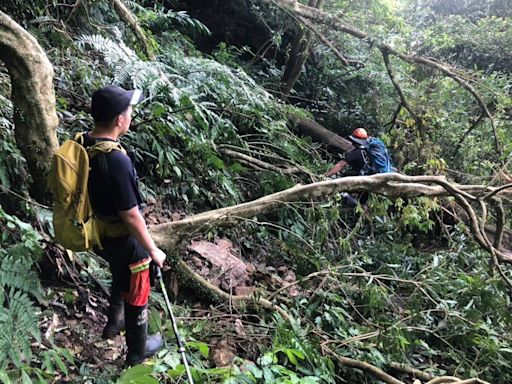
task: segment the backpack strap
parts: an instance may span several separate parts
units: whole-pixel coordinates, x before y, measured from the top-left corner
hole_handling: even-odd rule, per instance
[[[84,144],[84,132],[79,132],[77,133],[76,133],[73,139],[73,140],[77,142],[81,145],[83,146]]]
[[[119,142],[109,141],[96,141],[95,144],[87,148],[86,149],[91,159],[100,153],[109,153],[113,150],[118,150],[126,155],[126,151]],[[84,146],[85,140],[84,135],[85,137],[85,132],[77,132],[73,138],[73,140],[80,144],[80,145]]]
[[[112,152],[113,150],[117,150],[125,154],[126,156],[126,150],[122,147],[120,143],[116,142],[108,141],[100,141],[98,142],[87,149],[88,155],[89,153],[90,158],[92,158],[96,156],[100,153],[102,153],[106,154]]]

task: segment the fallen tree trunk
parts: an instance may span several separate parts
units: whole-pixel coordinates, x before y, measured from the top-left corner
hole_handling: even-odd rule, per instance
[[[327,129],[313,120],[304,118],[292,117],[292,121],[295,125],[297,132],[301,135],[310,137],[315,141],[326,145],[328,150],[335,153],[341,153],[349,151],[354,148],[350,141]]]
[[[267,213],[286,203],[300,201],[317,200],[339,192],[357,192],[368,191],[390,197],[408,197],[429,196],[433,197],[452,196],[454,192],[447,190],[448,186],[467,194],[489,193],[497,189],[493,187],[477,185],[452,185],[442,176],[407,176],[394,173],[369,176],[355,176],[323,181],[306,185],[298,185],[292,188],[266,196],[256,200],[238,205],[206,212],[191,216],[179,221],[152,226],[151,231],[160,246],[172,251],[184,238],[196,233],[203,227],[225,223],[232,223],[237,221],[241,218],[254,217]]]
[[[208,291],[210,296],[222,301],[228,300],[231,304],[235,303],[252,302],[270,309],[273,304],[269,302],[260,302],[251,295],[245,296],[237,296],[219,292],[184,263],[179,256],[182,242],[214,225],[227,225],[236,223],[242,219],[260,216],[288,203],[322,199],[339,192],[358,192],[367,191],[389,197],[412,197],[425,196],[434,197],[453,196],[467,215],[470,229],[478,244],[490,254],[495,264],[499,261],[512,264],[512,251],[496,248],[496,243],[489,239],[485,231],[485,215],[478,216],[470,203],[486,204],[497,199],[502,195],[510,195],[510,191],[501,187],[493,187],[481,185],[459,185],[449,183],[444,176],[407,176],[393,173],[368,176],[356,176],[324,181],[305,185],[298,185],[292,188],[266,196],[256,200],[238,205],[201,213],[178,221],[152,226],[150,230],[157,244],[171,256],[171,263],[177,270],[178,274],[186,275],[204,290]],[[505,215],[503,211],[496,208],[497,216]],[[503,278],[511,285],[510,281],[502,274]],[[503,227],[497,227],[498,231],[503,231]],[[501,233],[497,233],[495,237],[502,237]]]

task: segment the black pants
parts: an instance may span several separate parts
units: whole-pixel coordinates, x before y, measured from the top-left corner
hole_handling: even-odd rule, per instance
[[[148,253],[136,239],[132,236],[128,235],[123,237],[109,238],[102,239],[102,243],[103,249],[96,252],[106,260],[109,264],[112,275],[112,292],[123,292],[126,303],[137,306],[141,306],[147,304],[152,283],[150,264],[151,260]]]

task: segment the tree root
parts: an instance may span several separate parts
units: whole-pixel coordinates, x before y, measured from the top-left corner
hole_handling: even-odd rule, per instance
[[[4,62],[10,76],[12,85],[11,96],[14,108],[13,116],[15,127],[15,137],[17,145],[27,162],[28,168],[33,180],[31,186],[31,196],[41,203],[48,201],[46,177],[50,169],[52,156],[58,147],[56,132],[58,121],[55,104],[55,95],[53,85],[54,70],[44,51],[35,38],[7,15],[0,11],[0,61]]]
[[[205,296],[214,301],[223,302],[235,307],[239,307],[242,305],[250,305],[257,306],[277,312],[285,319],[290,322],[291,320],[289,315],[285,310],[269,301],[256,295],[233,295],[223,291],[218,287],[212,284],[192,270],[184,261],[180,260],[177,265],[176,269],[178,270],[179,279],[190,286],[191,284],[194,289],[202,292]]]

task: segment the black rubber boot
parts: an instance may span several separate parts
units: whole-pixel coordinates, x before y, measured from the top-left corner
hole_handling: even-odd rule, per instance
[[[102,337],[104,339],[112,339],[116,337],[123,330],[125,326],[124,311],[124,300],[122,292],[116,292],[112,291],[109,309],[107,315],[107,323],[103,330]]]
[[[133,306],[125,303],[126,340],[128,351],[126,359],[126,365],[131,366],[139,364],[143,362],[145,358],[153,356],[163,345],[163,340],[160,334],[157,334],[148,336],[147,333],[148,319],[147,306]]]
[[[343,194],[342,192],[342,204],[348,207],[353,208],[357,207],[358,203],[358,199],[355,198],[355,197],[348,193],[344,192]]]

